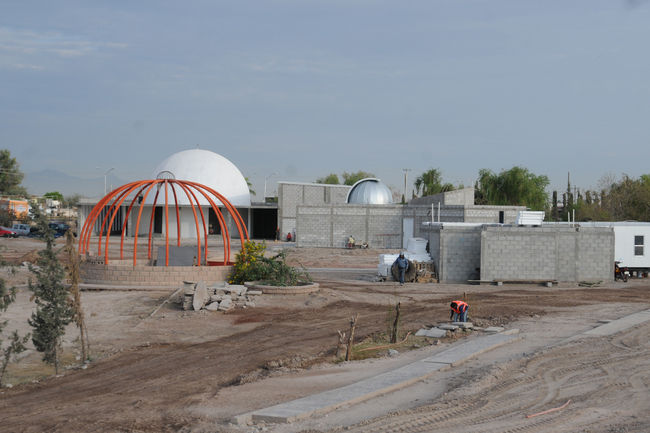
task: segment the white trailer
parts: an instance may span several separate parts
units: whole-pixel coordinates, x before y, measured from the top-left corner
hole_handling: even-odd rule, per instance
[[[621,262],[623,266],[627,266],[630,271],[643,272],[650,272],[650,223],[646,222],[604,222],[586,223],[582,222],[578,225],[593,225],[599,227],[613,227],[615,235],[615,256],[616,260]]]

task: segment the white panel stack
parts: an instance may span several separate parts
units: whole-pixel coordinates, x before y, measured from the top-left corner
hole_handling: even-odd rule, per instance
[[[407,247],[408,251],[404,251],[405,258],[413,262],[431,262],[432,260],[430,256],[426,251],[426,247],[428,242],[426,239],[418,238],[411,238],[408,240]],[[393,264],[399,255],[400,254],[379,254],[378,275],[387,277]]]
[[[426,254],[426,249],[428,241],[422,238],[410,238],[407,245],[407,249],[409,253],[418,254]]]
[[[537,226],[541,225],[545,215],[545,211],[517,211],[517,217],[515,223],[517,225],[530,225]]]

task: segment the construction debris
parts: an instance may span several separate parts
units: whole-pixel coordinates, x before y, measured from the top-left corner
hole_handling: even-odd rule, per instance
[[[420,238],[411,238],[408,242],[407,251],[403,254],[409,261],[409,268],[405,275],[405,281],[410,282],[418,282],[423,283],[438,282],[435,265],[430,256],[426,251],[428,240]],[[378,276],[387,279],[391,275],[396,281],[397,277],[397,271],[393,265],[399,254],[379,254],[379,263],[377,266],[378,272]]]
[[[246,286],[240,285],[229,285],[223,282],[215,283],[208,287],[204,281],[196,282],[190,282],[186,281],[181,288],[183,292],[182,304],[184,310],[193,310],[197,311],[203,309],[211,311],[218,311],[227,312],[234,308],[255,308],[255,297],[263,293],[260,291],[248,291]]]

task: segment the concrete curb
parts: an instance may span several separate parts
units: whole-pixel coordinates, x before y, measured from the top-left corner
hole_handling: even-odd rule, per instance
[[[163,291],[167,292],[168,291],[177,289],[179,285],[169,286],[140,286],[118,285],[108,285],[100,284],[84,283],[79,284],[79,289],[82,291]]]
[[[282,294],[287,295],[310,294],[319,290],[320,284],[318,283],[306,283],[295,286],[275,286],[259,284],[255,284],[254,282],[245,282],[244,286],[251,290],[259,290],[266,294]]]
[[[650,320],[650,309],[632,314],[610,322],[583,333],[585,335],[604,336],[608,336],[644,322]]]
[[[347,404],[355,404],[392,391],[409,386],[421,380],[425,380],[436,372],[448,369],[484,352],[511,342],[519,341],[523,338],[517,335],[518,330],[511,330],[508,334],[504,333],[492,335],[474,340],[452,348],[439,354],[429,357],[393,371],[376,376],[359,382],[311,396],[233,417],[231,421],[236,424],[241,424],[253,421],[267,421],[281,423],[288,423],[311,416],[316,413],[329,412]]]

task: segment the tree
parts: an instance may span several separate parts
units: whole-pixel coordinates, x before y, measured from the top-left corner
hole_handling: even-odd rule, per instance
[[[80,194],[76,193],[70,196],[64,197],[64,203],[68,206],[72,207],[73,208],[78,206],[80,202],[80,200],[84,197]]]
[[[14,210],[10,209],[0,209],[0,226],[5,227],[11,227],[13,223],[13,221],[17,220],[17,216]]]
[[[442,184],[442,172],[437,168],[432,168],[415,178],[414,185],[416,190],[421,197],[438,194],[444,192],[453,191],[454,189],[453,185],[449,183]]]
[[[89,340],[87,327],[85,323],[85,318],[80,295],[79,285],[81,281],[81,272],[79,255],[75,246],[75,239],[72,230],[66,231],[66,244],[63,250],[67,253],[69,260],[69,265],[66,266],[66,269],[70,286],[68,290],[71,296],[70,302],[73,312],[72,318],[80,331],[80,338],[83,360],[85,361],[89,359]]]
[[[548,177],[544,175],[536,175],[530,172],[525,167],[515,166],[508,170],[503,170],[498,174],[488,169],[483,169],[479,171],[479,189],[487,204],[492,205],[502,205],[525,206],[533,210],[545,210],[548,202],[548,194],[545,190],[549,183]]]
[[[16,330],[11,335],[11,337],[9,345],[0,351],[2,355],[2,359],[0,363],[0,389],[2,386],[2,380],[6,369],[11,360],[18,361],[17,355],[24,351],[26,349],[25,344],[28,340],[30,336],[29,334],[21,338]],[[16,288],[7,289],[6,282],[3,278],[0,278],[0,312],[5,312],[10,304],[15,301],[16,293]],[[2,332],[9,321],[0,321],[0,337],[2,337]],[[0,265],[5,266],[6,264],[3,259],[0,264]],[[2,338],[0,338],[0,348],[2,345]]]
[[[315,183],[324,184],[339,185],[340,183],[338,176],[334,173],[331,173],[325,177],[318,178]]]
[[[608,174],[600,180],[601,196],[599,211],[595,219],[599,220],[620,221],[630,220],[637,221],[650,221],[650,184],[648,175],[644,175],[637,179],[624,174],[620,181],[614,175]]]
[[[249,193],[255,196],[256,196],[256,192],[250,187],[252,187],[252,183],[249,180],[249,178],[245,178],[247,185],[249,189]]]
[[[35,205],[32,211],[35,216],[39,230],[44,236],[46,248],[38,253],[40,257],[37,262],[37,268],[29,264],[29,270],[36,278],[36,283],[29,279],[29,289],[33,292],[36,308],[27,323],[34,329],[32,340],[37,350],[43,354],[42,361],[54,365],[56,374],[58,374],[59,366],[59,352],[61,345],[61,339],[65,332],[65,327],[71,322],[74,312],[68,300],[68,292],[63,283],[65,276],[65,272],[53,248],[54,242],[53,231],[48,227],[46,219]]]
[[[4,149],[0,151],[0,195],[21,196],[25,197],[29,194],[26,189],[20,185],[25,175],[19,170],[19,165],[15,158],[12,158],[9,149]]]
[[[52,192],[49,192],[45,193],[43,197],[54,200],[56,200],[62,203],[64,201],[64,197],[60,192],[56,191]]]
[[[353,185],[360,180],[367,178],[373,178],[376,176],[370,172],[359,171],[355,173],[348,173],[344,171],[342,175],[343,179],[343,185]]]

